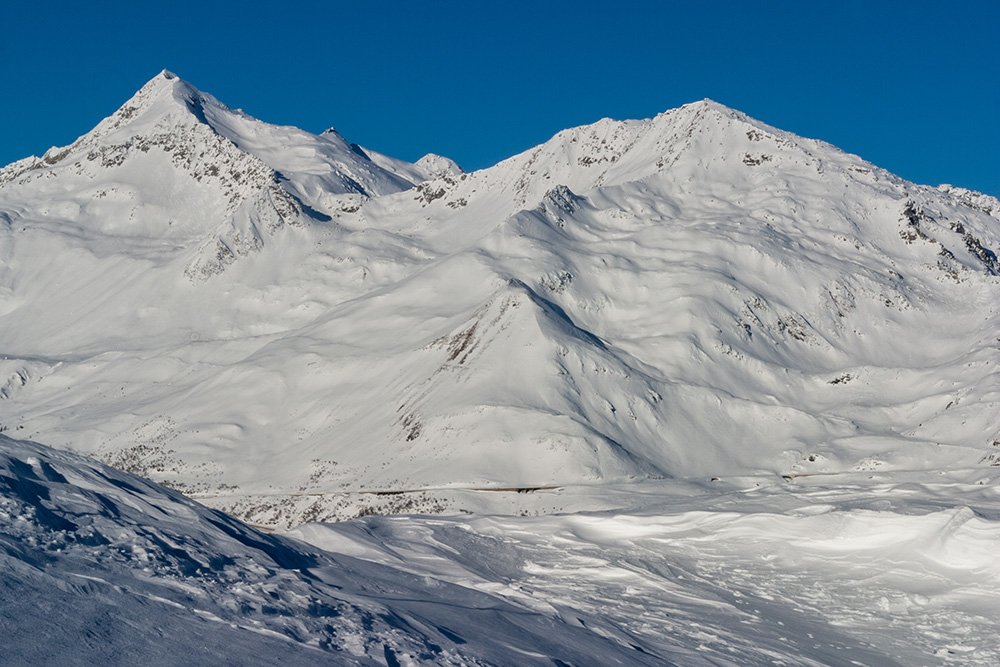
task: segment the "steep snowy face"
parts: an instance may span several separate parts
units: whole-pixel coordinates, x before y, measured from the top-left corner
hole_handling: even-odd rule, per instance
[[[236,214],[246,203],[271,198],[283,205],[271,223],[284,224],[284,218],[296,215],[295,202],[277,187],[274,171],[254,156],[241,151],[207,122],[206,111],[221,105],[165,71],[153,79],[112,115],[68,147],[51,149],[41,158],[28,158],[0,170],[0,200],[13,210],[8,215],[12,227],[22,220],[54,226],[76,225],[86,241],[100,236],[194,242],[227,222],[236,226]]]
[[[522,400],[592,427],[585,449],[600,451],[604,442],[623,455],[615,464],[594,466],[600,479],[636,473],[623,459],[651,474],[715,476],[755,470],[791,476],[905,468],[988,465],[998,432],[996,353],[997,226],[992,198],[915,186],[827,144],[782,132],[707,100],[643,121],[606,121],[560,133],[549,142],[483,172],[421,184],[417,215],[396,196],[374,201],[357,215],[368,224],[414,236],[446,257],[472,255],[503,279],[517,282],[552,304],[562,321],[587,334],[545,353],[537,343],[532,350],[541,357],[519,365],[522,390],[511,392],[501,365],[489,370],[473,358],[463,364],[470,375],[489,374],[497,390],[482,404],[507,406]],[[456,431],[442,404],[437,415],[425,408],[422,438],[445,440]],[[502,348],[501,338],[485,343],[481,325],[470,319],[451,331],[449,339]],[[544,462],[551,448],[540,444],[532,457]],[[517,344],[500,354],[517,359]],[[551,432],[534,424],[526,433]]]
[[[429,174],[421,167],[366,151],[333,132],[318,136],[293,128],[269,125],[231,109],[167,71],[155,77],[117,111],[68,147],[51,149],[41,158],[24,159],[0,170],[0,222],[5,232],[0,249],[7,278],[19,285],[0,310],[37,323],[33,332],[24,331],[35,355],[47,356],[82,349],[107,349],[106,340],[127,337],[134,342],[163,337],[179,340],[217,338],[222,324],[190,290],[267,247],[274,253],[286,249],[284,261],[296,262],[295,251],[311,247],[313,235],[336,236],[339,230],[321,210],[357,207],[363,199],[408,189]],[[97,302],[106,304],[92,319],[81,317],[80,309]],[[252,327],[260,331],[259,321],[283,321],[284,310],[255,319]],[[16,334],[6,340],[8,353],[22,348]],[[292,311],[312,298],[306,295],[288,305]]]
[[[711,476],[758,468],[785,474],[833,474],[848,470],[985,465],[998,432],[995,348],[998,232],[991,203],[910,184],[830,146],[788,135],[707,101],[643,123],[602,123],[574,131],[529,154],[550,156],[587,138],[599,157],[575,160],[600,166],[596,186],[576,175],[579,192],[560,184],[548,191],[534,209],[517,213],[477,242],[499,270],[514,275],[558,304],[579,327],[597,336],[645,391],[617,387],[580,393],[607,399],[603,413],[590,408],[586,423],[605,423],[601,432],[669,475],[681,471]],[[543,175],[563,167],[569,160],[551,157],[542,170]],[[663,396],[655,405],[642,397]]]
[[[116,112],[70,146],[50,149],[44,156],[20,161],[0,170],[0,205],[6,204],[5,219],[14,228],[22,219],[36,228],[41,221],[62,228],[73,225],[91,248],[107,237],[113,242],[123,237],[156,246],[199,248],[185,268],[189,277],[196,280],[219,273],[238,258],[260,249],[281,227],[329,219],[322,210],[341,207],[340,198],[359,199],[407,190],[426,175],[423,168],[383,157],[374,161],[368,153],[332,131],[318,136],[294,128],[269,125],[228,107],[165,70],[149,82]]]
[[[422,168],[383,156],[377,162],[361,147],[349,143],[336,131],[330,130],[318,136],[295,128],[269,125],[231,108],[165,70],[152,79],[115,113],[68,147],[51,149],[41,158],[30,158],[14,163],[0,172],[0,185],[33,170],[62,165],[81,155],[89,162],[99,161],[102,167],[119,166],[140,152],[147,153],[157,148],[171,155],[175,166],[190,172],[196,180],[217,177],[228,195],[238,196],[242,187],[252,187],[256,178],[278,178],[307,196],[354,194],[364,196],[377,196],[409,188],[430,174]],[[265,164],[270,173],[251,167],[254,159]]]
[[[1000,202],[959,188],[916,186],[821,142],[788,134],[707,100],[640,121],[604,121],[571,130],[488,169],[467,174],[445,158],[429,155],[412,166],[349,144],[333,130],[319,136],[255,121],[164,73],[70,149],[3,169],[0,322],[6,423],[52,445],[74,448],[173,486],[256,523],[277,526],[377,512],[482,510],[553,511],[619,503],[594,488],[641,479],[873,474],[962,468],[972,475],[996,462],[1000,423],[996,346]]]

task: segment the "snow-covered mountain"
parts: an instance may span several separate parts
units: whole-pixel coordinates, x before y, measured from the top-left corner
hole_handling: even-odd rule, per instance
[[[437,155],[410,165],[350,144],[333,130],[320,135],[256,121],[164,71],[79,141],[0,170],[0,349],[4,382],[1,424],[25,437],[86,454],[156,480],[254,523],[285,528],[309,520],[409,511],[551,511],[616,506],[602,490],[644,480],[964,469],[974,476],[996,462],[1000,428],[996,341],[1000,202],[959,188],[916,186],[829,145],[779,131],[708,100],[640,121],[604,121],[558,133],[550,142],[471,175]],[[546,500],[517,491],[549,489]]]
[[[258,121],[163,71],[106,120],[72,144],[0,169],[0,432],[0,476],[0,619],[10,664],[232,663],[685,665],[996,664],[1000,463],[1000,200],[956,187],[915,185],[827,144],[780,131],[707,99],[642,121],[605,121],[561,132],[543,145],[475,173],[435,154],[409,164],[350,143],[333,129],[319,135]]]

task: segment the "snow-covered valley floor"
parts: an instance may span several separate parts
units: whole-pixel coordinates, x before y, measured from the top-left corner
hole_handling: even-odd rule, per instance
[[[3,664],[258,664],[681,665],[996,665],[1000,576],[1000,496],[992,479],[964,475],[857,477],[833,485],[813,479],[779,480],[760,478],[701,484],[671,481],[618,490],[618,501],[644,508],[545,516],[368,517],[345,523],[303,525],[284,537],[260,532],[147,481],[67,453],[0,436],[2,452],[0,522],[0,629],[5,639]]]

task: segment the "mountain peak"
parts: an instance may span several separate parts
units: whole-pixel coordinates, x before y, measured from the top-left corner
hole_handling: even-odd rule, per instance
[[[192,105],[210,99],[214,102],[218,103],[214,98],[200,91],[191,84],[170,71],[164,69],[145,84],[129,101],[125,103],[119,111],[130,108],[139,111],[145,111],[160,101],[172,100],[187,105]]]
[[[112,114],[99,123],[96,127],[65,149],[71,151],[98,143],[123,132],[128,135],[116,138],[124,141],[129,137],[146,134],[169,125],[189,125],[192,121],[205,123],[204,107],[211,105],[227,108],[210,95],[202,92],[172,72],[164,69],[148,81],[128,100]]]
[[[725,105],[709,98],[704,99],[686,104],[678,108],[665,111],[657,115],[654,119],[654,125],[657,120],[668,118],[687,118],[689,123],[697,125],[712,125],[721,122],[725,124],[731,121],[739,121],[763,125],[743,112]]]
[[[163,69],[146,83],[140,90],[148,88],[181,85],[185,86],[192,89],[195,88],[191,84],[180,77],[175,73],[167,69]]]
[[[740,113],[739,111],[729,107],[714,100],[706,97],[687,106],[694,106],[711,109],[727,113],[734,114]]]
[[[466,172],[452,159],[432,153],[428,153],[418,160],[415,164],[424,170],[433,177],[450,176],[457,176]]]

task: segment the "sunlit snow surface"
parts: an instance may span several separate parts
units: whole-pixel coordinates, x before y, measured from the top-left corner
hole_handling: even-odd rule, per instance
[[[304,525],[290,534],[316,546],[260,532],[144,480],[70,454],[0,436],[0,629],[4,637],[4,664],[188,664],[757,665],[996,665],[1000,584],[1000,499],[993,486],[967,487],[944,478],[934,485],[901,484],[788,487],[751,481],[710,489],[670,483],[641,489],[647,500],[644,510],[529,517],[372,517],[345,523]],[[950,494],[961,494],[972,506],[949,507]]]
[[[111,663],[638,664],[1000,664],[997,652],[1000,440],[1000,200],[957,188],[914,185],[833,146],[780,131],[706,99],[643,121],[605,121],[560,132],[547,143],[470,175],[435,154],[411,164],[363,149],[331,130],[320,135],[258,121],[164,72],[74,144],[0,168],[0,431],[21,440],[3,440],[3,632],[6,663]],[[257,531],[288,531],[314,546]]]
[[[160,482],[251,523],[283,529],[308,521],[339,520],[372,513],[539,512],[614,509],[593,495],[564,493],[548,503],[514,491],[530,487],[585,488],[640,480],[960,469],[972,471],[1000,463],[1000,310],[1000,201],[962,190],[914,185],[825,143],[788,134],[707,100],[640,121],[610,121],[564,131],[538,147],[470,175],[436,155],[412,165],[366,151],[330,131],[319,136],[257,121],[164,72],[77,143],[0,169],[0,425],[19,436],[81,453]]]

